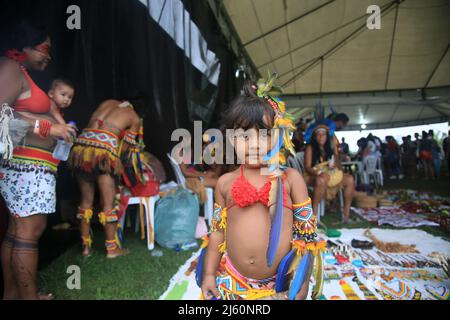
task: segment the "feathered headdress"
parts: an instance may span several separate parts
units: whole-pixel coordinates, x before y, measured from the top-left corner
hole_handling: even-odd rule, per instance
[[[268,162],[270,171],[272,171],[276,168],[278,164],[284,165],[286,162],[286,154],[289,153],[295,154],[294,147],[291,138],[291,133],[295,132],[296,128],[293,121],[293,117],[285,110],[285,104],[278,96],[284,92],[281,87],[274,84],[275,80],[278,78],[278,74],[268,72],[267,78],[259,79],[253,87],[258,97],[265,99],[275,112],[274,125],[276,142],[274,148],[270,150],[263,160]]]
[[[273,173],[271,177],[271,188],[269,194],[269,199],[271,203],[276,203],[276,206],[272,206],[269,210],[271,221],[271,225],[269,241],[267,253],[267,261],[268,267],[272,265],[274,261],[279,244],[282,226],[284,195],[282,185],[283,181],[282,174],[277,168],[286,163],[286,154],[291,153],[295,155],[293,144],[291,141],[291,133],[295,132],[296,128],[293,121],[293,117],[285,110],[285,103],[277,97],[283,92],[281,87],[274,84],[275,80],[279,77],[277,74],[268,72],[267,79],[261,79],[252,87],[258,97],[265,99],[275,112],[274,123],[274,134],[273,138],[275,142],[274,148],[262,159],[268,162],[270,172]]]

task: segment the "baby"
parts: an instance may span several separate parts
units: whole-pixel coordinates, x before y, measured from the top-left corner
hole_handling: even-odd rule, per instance
[[[312,212],[311,203],[303,177],[294,169],[281,170],[271,168],[271,175],[262,174],[271,162],[270,158],[282,148],[291,149],[291,145],[286,142],[293,127],[281,101],[269,95],[271,85],[247,85],[244,89],[244,94],[233,101],[226,115],[225,123],[226,129],[235,129],[235,134],[229,138],[242,165],[236,170],[220,177],[215,188],[215,207],[210,237],[206,243],[207,248],[202,251],[197,269],[197,283],[201,286],[203,299],[306,299],[315,258],[317,259],[316,284],[313,290],[313,298],[320,299],[322,279],[322,257],[320,252],[324,250],[325,243],[316,241],[316,219]],[[271,128],[283,128],[275,131]]]
[[[51,100],[51,108],[50,113],[55,119],[58,123],[62,124],[66,124],[64,119],[62,110],[69,107],[71,105],[74,94],[74,86],[70,81],[61,79],[55,79],[52,83],[51,88],[48,93],[48,95]]]

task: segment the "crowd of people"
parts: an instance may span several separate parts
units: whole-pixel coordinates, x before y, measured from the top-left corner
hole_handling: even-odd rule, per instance
[[[386,136],[384,142],[378,137],[371,134],[358,140],[358,151],[351,159],[362,161],[368,157],[373,157],[378,158],[385,176],[391,179],[401,179],[405,178],[413,179],[423,177],[424,179],[431,180],[439,179],[441,175],[442,159],[447,159],[447,166],[450,166],[449,153],[449,137],[445,138],[440,145],[435,138],[434,132],[431,128],[428,132],[422,131],[421,136],[418,132],[414,134],[414,141],[410,135],[402,137],[402,142],[400,145],[393,136]],[[341,144],[341,157],[350,159],[350,155],[348,147],[344,149],[345,145]]]

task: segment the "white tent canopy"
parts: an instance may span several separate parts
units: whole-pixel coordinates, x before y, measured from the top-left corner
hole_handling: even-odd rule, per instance
[[[368,129],[375,129],[410,126],[442,122],[446,122],[450,117],[450,87],[426,88],[426,93],[422,90],[402,90],[344,93],[311,94],[303,95],[289,95],[284,97],[289,112],[293,114],[296,119],[312,117],[316,104],[320,102],[325,107],[331,105],[336,112],[341,113],[345,113],[350,117],[350,122],[346,130],[361,130],[361,125],[365,124]],[[331,113],[331,109],[326,108],[327,114]]]
[[[251,60],[247,65],[254,65],[260,74],[265,75],[268,70],[279,73],[290,108],[302,109],[313,106],[320,101],[327,106],[329,102],[339,111],[349,113],[353,127],[362,122],[390,127],[411,121],[430,121],[448,119],[450,114],[449,98],[450,94],[450,0],[301,0],[223,0],[224,6],[246,52]],[[375,3],[381,9],[381,29],[369,30],[367,26],[367,8]]]

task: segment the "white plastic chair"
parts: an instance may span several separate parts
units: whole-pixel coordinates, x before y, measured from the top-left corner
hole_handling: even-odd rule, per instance
[[[364,166],[362,162],[356,162],[356,167],[357,169],[355,173],[354,174],[355,183],[358,185],[359,184],[364,184],[369,183],[364,179],[366,178],[364,174]]]
[[[204,204],[204,215],[205,217],[208,221],[209,226],[211,226],[214,207],[214,190],[211,188],[204,188],[206,189],[207,199],[205,203]],[[175,173],[178,184],[182,186],[185,190],[186,188],[186,180],[177,161],[169,154],[167,154],[168,157],[170,161],[172,167]]]
[[[178,184],[182,186],[182,187],[186,189],[186,180],[183,174],[179,165],[175,159],[169,154],[167,154],[168,157],[170,161],[170,163],[175,173],[176,179]]]
[[[299,152],[296,154],[296,158],[300,166],[302,171],[301,171],[303,174],[304,170],[304,152]]]
[[[363,174],[365,183],[370,183],[370,178],[372,178],[374,182],[376,187],[381,186],[383,186],[383,174],[381,168],[381,166],[380,157],[368,156],[363,160],[363,165],[364,169]]]
[[[304,152],[298,152],[295,157],[291,155],[288,157],[287,162],[288,167],[290,167],[296,169],[302,174],[303,174],[304,170]]]
[[[160,199],[159,195],[149,197],[132,197],[129,199],[128,206],[135,205],[139,205],[137,209],[136,217],[136,221],[135,232],[138,233],[140,225],[140,205],[143,204],[144,214],[144,227],[146,228],[147,246],[148,250],[154,250],[154,222],[155,208],[156,202]],[[126,211],[120,220],[120,224],[124,230],[125,225]]]
[[[318,222],[320,222],[321,217],[322,217],[325,215],[326,203],[325,197],[324,199],[323,197],[318,206],[317,219]],[[343,195],[343,191],[341,188],[338,193],[340,207],[341,213],[343,213],[344,203]],[[312,192],[313,192],[313,188],[311,187],[307,188]]]
[[[291,156],[288,157],[287,162],[288,167],[293,168],[300,172],[302,175],[303,171],[302,168],[296,157],[295,157],[291,155]]]

